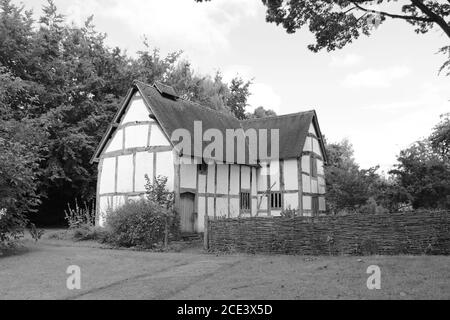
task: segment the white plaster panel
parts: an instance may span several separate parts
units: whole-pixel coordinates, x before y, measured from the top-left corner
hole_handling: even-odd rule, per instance
[[[130,123],[128,122],[145,121],[149,121],[149,115],[150,113],[145,105],[145,104],[142,98],[139,93],[137,93],[131,98],[125,113],[121,121],[121,124]]]
[[[311,178],[311,193],[319,193],[318,184],[318,182],[316,178]]]
[[[196,189],[196,185],[197,165],[193,164],[181,164],[180,167],[180,186],[183,188],[189,188]]]
[[[279,165],[280,167],[279,161],[278,161],[274,160],[276,161],[271,161],[270,166],[270,186],[272,191],[279,191],[280,189],[280,178]]]
[[[306,155],[302,156],[302,172],[310,173],[310,157],[309,155]]]
[[[257,179],[258,179],[257,175],[257,171],[256,168],[252,168],[252,178],[251,185],[252,183],[251,189],[251,193],[252,195],[256,195],[257,193],[257,188],[256,190],[257,183]]]
[[[310,176],[303,174],[302,177],[303,192],[310,193],[311,193],[311,180]]]
[[[323,155],[322,154],[319,144],[318,140],[314,138],[312,138],[313,144],[313,152],[319,155]]]
[[[135,126],[131,126],[124,128],[125,138],[125,148],[147,147],[149,125],[137,125]]]
[[[230,201],[230,217],[238,217],[239,215],[239,199],[235,198],[231,198]]]
[[[117,192],[133,192],[133,155],[123,155],[118,157],[117,170]]]
[[[258,181],[258,191],[266,191],[267,189],[267,172],[266,167],[262,167],[257,169]]]
[[[150,146],[168,146],[171,144],[170,143],[160,128],[157,124],[152,124],[151,126],[150,139]]]
[[[214,212],[214,198],[212,197],[208,197],[207,202],[208,209],[207,211],[209,216],[212,217],[215,215]]]
[[[288,193],[284,194],[284,206],[287,210],[289,208],[293,210],[297,210],[298,208],[298,194],[296,193]]]
[[[306,210],[311,210],[312,208],[311,203],[312,199],[311,196],[303,196],[303,209]]]
[[[114,157],[112,158],[105,158],[101,160],[102,162],[102,167],[100,176],[100,180],[99,193],[101,194],[108,193],[112,193],[116,191],[114,190],[115,184],[115,172],[116,158]]]
[[[322,161],[318,159],[317,160],[317,173],[321,175],[324,175],[324,165],[323,161]]]
[[[297,161],[296,159],[292,159],[290,160],[286,160],[284,161],[283,170],[284,180],[285,190],[298,190],[298,170]]]
[[[111,152],[121,150],[123,149],[123,129],[120,129],[115,131],[111,138],[111,140],[105,150],[105,152]]]
[[[259,210],[267,210],[267,195],[261,196],[262,195],[258,195],[258,202],[260,203],[260,207]]]
[[[160,152],[156,153],[156,175],[159,175],[167,177],[167,184],[166,186],[169,191],[173,191],[174,187],[174,166],[173,153],[172,151],[169,151],[165,152]],[[195,185],[195,179],[194,181],[194,187]]]
[[[217,165],[217,193],[220,194],[228,194],[228,165],[226,165],[220,164],[222,165]]]
[[[250,189],[250,172],[251,168],[247,166],[241,166],[241,189]]]
[[[206,191],[206,175],[200,174],[199,173],[198,180],[198,192],[201,193],[205,193]]]
[[[216,216],[219,217],[228,217],[228,205],[227,198],[216,198]]]
[[[238,195],[239,193],[239,165],[230,165],[230,171],[231,169],[230,176],[230,194],[234,195]]]
[[[146,152],[137,152],[135,162],[136,167],[135,168],[135,191],[140,192],[145,192],[145,183],[146,185],[145,175],[148,175],[150,181],[153,181],[153,154]]]
[[[306,137],[303,151],[312,151],[312,138],[310,137]]]
[[[207,179],[207,192],[210,193],[214,193],[215,191],[215,165],[213,164],[209,165],[208,164]]]
[[[271,212],[271,216],[272,216],[276,217],[281,216],[281,210],[273,210],[272,208]]]

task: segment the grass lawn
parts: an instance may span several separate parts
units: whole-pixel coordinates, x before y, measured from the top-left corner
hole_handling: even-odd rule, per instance
[[[0,257],[0,299],[450,299],[450,256],[381,256],[359,257],[352,256],[318,257],[275,255],[222,255],[204,254],[199,248],[176,253],[161,253],[106,249],[93,242],[74,243],[70,241],[45,239],[37,243],[25,240],[24,247],[18,254]],[[81,290],[68,290],[66,286],[66,270],[69,265],[78,265],[81,269]],[[378,265],[381,270],[381,290],[369,290],[365,284],[369,275],[365,272],[370,265]]]

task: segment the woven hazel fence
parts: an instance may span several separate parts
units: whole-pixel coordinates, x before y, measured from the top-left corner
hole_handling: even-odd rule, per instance
[[[209,220],[205,241],[209,250],[228,252],[233,251],[255,253],[268,253],[314,255],[339,255],[343,254],[360,255],[381,254],[385,255],[404,254],[450,254],[450,212],[422,212],[417,212],[368,215],[359,214],[343,216],[303,217],[288,218],[282,217],[261,217]]]

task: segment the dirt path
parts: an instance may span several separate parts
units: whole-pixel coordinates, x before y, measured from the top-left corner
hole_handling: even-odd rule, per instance
[[[398,257],[366,257],[359,261],[357,257],[312,257],[294,256],[228,255],[218,256],[194,251],[186,253],[154,253],[123,250],[102,249],[95,243],[76,243],[44,240],[38,243],[26,242],[27,250],[17,255],[0,258],[0,299],[316,299],[320,298],[327,299],[427,299],[450,299],[450,257],[423,256],[419,257],[402,256]],[[382,274],[382,290],[368,290],[366,284],[368,275],[366,271],[368,266],[374,264],[380,266]],[[81,267],[81,290],[68,290],[66,286],[67,277],[66,270],[71,264]]]

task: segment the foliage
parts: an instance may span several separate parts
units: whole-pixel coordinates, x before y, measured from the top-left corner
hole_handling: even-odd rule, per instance
[[[82,226],[91,227],[95,227],[95,209],[94,205],[90,205],[84,201],[84,206],[79,206],[76,198],[75,200],[74,208],[71,207],[70,204],[67,204],[67,210],[65,210],[65,218],[69,226],[69,229],[73,229],[78,228]]]
[[[380,25],[389,20],[400,20],[412,25],[416,33],[426,33],[435,27],[440,28],[446,36],[450,38],[450,2],[438,0],[412,0],[399,6],[393,4],[393,0],[308,0],[298,1],[262,0],[266,8],[266,21],[283,27],[288,34],[308,26],[310,32],[315,36],[315,43],[308,45],[309,49],[315,52],[324,49],[329,51],[340,49],[356,40],[362,35],[369,36]],[[450,54],[449,47],[444,47],[439,51]],[[449,68],[450,58],[441,69]],[[200,3],[208,0],[195,0]]]
[[[293,209],[289,206],[289,207],[284,209],[281,213],[280,216],[283,217],[292,218],[296,216],[297,212],[297,210]]]
[[[230,96],[228,99],[228,105],[231,111],[236,118],[243,121],[246,117],[245,112],[247,105],[247,100],[250,95],[249,89],[252,81],[244,81],[241,77],[236,77],[231,80],[230,87]]]
[[[266,109],[262,106],[258,106],[253,112],[254,113],[247,113],[245,118],[250,119],[263,118],[277,115],[274,111],[270,109]]]
[[[174,200],[174,196],[173,192],[168,191],[167,187],[167,183],[168,177],[159,175],[152,182],[146,173],[145,178],[146,182],[145,186],[147,198],[148,200],[165,208],[169,210],[173,210]]]
[[[16,193],[9,185],[8,175],[0,177],[0,192],[8,193],[8,199],[16,199],[15,204],[23,206],[23,212],[29,212],[28,207],[38,208],[39,214],[30,217],[33,221],[45,224],[63,224],[66,204],[76,198],[89,202],[95,198],[96,169],[89,161],[133,80],[138,80],[148,83],[160,81],[174,86],[178,93],[184,98],[225,113],[231,114],[235,101],[246,104],[239,95],[242,86],[248,89],[244,82],[232,93],[219,72],[213,77],[201,75],[194,72],[189,62],[179,60],[182,52],[178,51],[163,55],[145,40],[141,51],[135,56],[130,56],[119,48],[110,48],[105,43],[106,35],[96,30],[91,16],[82,26],[67,23],[51,0],[43,8],[41,17],[34,21],[32,13],[8,0],[0,0],[0,37],[2,45],[0,55],[0,134],[1,161],[7,163],[0,170],[10,170],[10,162],[20,185]]]
[[[129,201],[124,205],[108,213],[106,222],[108,235],[105,240],[110,243],[119,246],[129,247],[134,246],[149,248],[154,248],[160,246],[163,242],[166,246],[169,238],[174,239],[178,238],[179,228],[179,220],[177,215],[173,208],[173,192],[169,192],[166,187],[168,177],[158,176],[151,182],[146,174],[146,189],[147,199],[141,199],[137,201]]]
[[[415,208],[450,208],[450,161],[442,159],[440,150],[435,150],[428,139],[417,142],[410,147],[401,151],[398,159],[399,163],[391,173],[398,179],[399,183],[407,192],[411,199],[412,206]]]
[[[108,213],[106,220],[108,232],[107,242],[117,246],[130,247],[136,246],[146,248],[150,248],[163,241],[165,236],[166,224],[167,218],[169,214],[168,210],[153,202],[143,199],[136,201],[130,201],[115,210]]]

